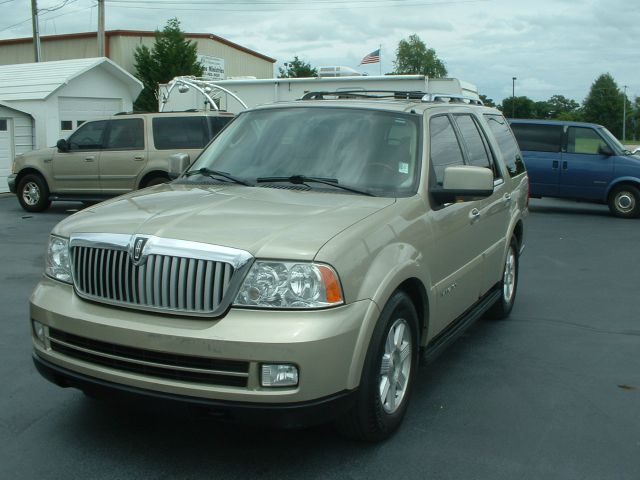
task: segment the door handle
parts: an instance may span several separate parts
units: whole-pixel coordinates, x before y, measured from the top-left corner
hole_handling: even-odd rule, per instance
[[[558,160],[554,160],[552,163],[552,167],[553,169],[557,169],[559,165],[559,164]]]
[[[139,155],[135,156],[134,155],[134,160],[136,161],[140,161],[144,160],[144,157]]]
[[[563,167],[562,165],[563,170],[567,170],[568,168],[568,163],[567,161],[563,161]]]
[[[511,194],[509,193],[505,193],[503,197],[505,203],[509,204],[511,201]]]
[[[470,211],[469,216],[470,220],[472,223],[478,220],[479,220],[481,215],[479,210],[476,208],[474,208]]]
[[[85,162],[93,162],[95,161],[95,157],[94,156],[90,156],[85,158]]]

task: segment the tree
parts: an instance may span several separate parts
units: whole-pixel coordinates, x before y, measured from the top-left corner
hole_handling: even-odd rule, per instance
[[[443,62],[438,58],[434,49],[426,47],[425,43],[420,39],[418,35],[414,34],[399,42],[396,52],[396,60],[393,62],[395,67],[394,74],[418,74],[427,76],[431,78],[438,78],[447,76],[447,70]]]
[[[142,81],[144,88],[134,104],[134,109],[138,111],[148,111],[153,112],[158,111],[158,104],[157,93],[159,84],[168,82],[176,76],[202,76],[203,68],[197,59],[197,46],[194,42],[187,40],[180,28],[180,23],[176,17],[168,21],[162,32],[155,31],[155,42],[151,49],[143,45],[136,47],[134,53],[136,73],[136,77]]]
[[[481,94],[482,95],[479,95],[480,100],[482,101],[485,106],[491,107],[495,107],[496,105],[493,99]]]
[[[550,118],[559,118],[560,116],[564,116],[575,113],[580,109],[580,104],[572,99],[567,98],[562,95],[553,95],[547,102],[549,106],[550,110]]]
[[[546,101],[539,101],[534,103],[534,109],[533,114],[531,118],[540,119],[547,119],[551,118],[551,108],[550,104]]]
[[[622,125],[623,103],[625,100],[622,93],[611,75],[607,73],[597,78],[592,85],[589,93],[584,102],[583,112],[585,121],[601,124],[611,131],[617,138],[622,138]],[[631,111],[631,105],[627,100],[627,111]]]
[[[310,63],[307,63],[299,59],[298,56],[294,56],[294,58],[292,61],[284,63],[285,68],[279,67],[279,78],[304,78],[313,77],[317,76],[317,69],[311,67]]]
[[[503,100],[501,109],[506,117],[511,118],[535,118],[536,112],[535,102],[527,97],[525,96],[518,96],[516,97],[508,97]]]

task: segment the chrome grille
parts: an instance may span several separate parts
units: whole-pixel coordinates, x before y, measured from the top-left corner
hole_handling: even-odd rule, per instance
[[[144,263],[135,266],[127,250],[111,248],[84,246],[72,246],[71,251],[74,284],[79,294],[91,299],[135,308],[165,310],[177,313],[197,314],[214,312],[220,305],[228,288],[234,272],[233,266],[229,263],[217,261],[157,254],[146,254]]]

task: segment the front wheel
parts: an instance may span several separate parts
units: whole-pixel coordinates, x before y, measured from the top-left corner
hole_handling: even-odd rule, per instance
[[[45,181],[40,175],[34,174],[27,174],[19,181],[17,188],[17,194],[19,202],[23,209],[29,212],[40,212],[49,207],[51,203],[49,199],[49,191]]]
[[[640,190],[632,185],[620,185],[613,189],[610,194],[608,203],[610,211],[613,215],[622,218],[634,218],[640,216]]]
[[[519,268],[518,247],[516,239],[512,237],[504,262],[502,278],[500,282],[499,287],[501,293],[500,297],[492,307],[487,312],[488,317],[496,319],[503,319],[509,316],[515,302],[518,283],[518,272]]]
[[[401,291],[396,291],[384,307],[372,337],[363,368],[356,404],[337,423],[338,429],[345,435],[368,441],[379,441],[387,438],[398,428],[406,412],[418,358],[418,319],[415,308],[408,295]]]

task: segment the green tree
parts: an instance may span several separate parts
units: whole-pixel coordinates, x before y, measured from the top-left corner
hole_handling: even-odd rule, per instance
[[[193,42],[186,39],[180,28],[180,23],[176,17],[168,21],[162,32],[155,30],[155,42],[151,49],[143,45],[136,47],[134,53],[136,73],[136,77],[142,81],[144,87],[134,104],[134,109],[138,111],[148,111],[153,112],[158,111],[158,102],[157,93],[159,84],[168,82],[176,76],[202,76],[203,68],[197,60],[197,45]]]
[[[546,101],[539,101],[534,103],[534,110],[532,118],[539,119],[547,119],[551,118],[551,108],[550,104]]]
[[[623,103],[625,100],[613,77],[607,73],[598,77],[592,85],[589,93],[584,102],[583,112],[585,121],[601,124],[611,131],[618,138],[622,138],[622,125]],[[631,111],[631,104],[627,101],[627,111]]]
[[[482,101],[485,106],[492,107],[496,107],[494,100],[486,96],[487,95],[479,95],[481,101]]]
[[[558,118],[563,115],[572,114],[576,112],[580,109],[580,104],[574,100],[567,98],[562,95],[553,95],[547,102],[550,108],[550,118]]]
[[[317,69],[311,67],[310,63],[307,63],[300,59],[295,55],[293,60],[289,62],[285,62],[284,65],[285,68],[279,67],[279,78],[304,78],[313,77],[317,76]]]
[[[396,60],[393,62],[395,67],[393,74],[418,74],[427,76],[431,78],[438,78],[447,76],[447,70],[443,62],[438,58],[434,49],[426,47],[425,43],[421,40],[417,34],[413,34],[399,42],[396,52]]]
[[[506,117],[511,118],[535,118],[536,112],[536,106],[534,101],[525,96],[518,96],[514,97],[508,97],[503,100],[501,107],[501,109]]]

